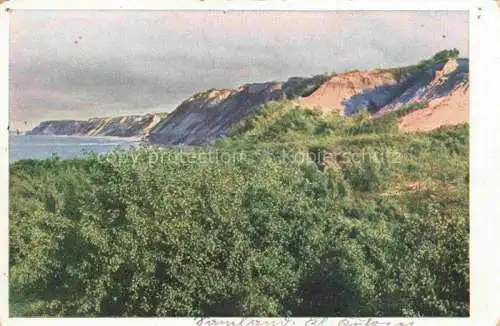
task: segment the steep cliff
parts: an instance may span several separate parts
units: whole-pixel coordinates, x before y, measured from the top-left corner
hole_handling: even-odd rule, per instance
[[[451,96],[457,88],[468,89],[469,81],[469,59],[453,59],[441,64],[424,70],[408,77],[405,83],[404,91],[380,109],[374,116],[378,116],[392,110],[395,110],[403,104],[410,104],[416,102],[430,101]]]
[[[375,118],[400,108],[404,105],[419,102],[429,103],[427,108],[411,113],[401,119],[400,128],[406,131],[423,131],[433,129],[445,124],[455,124],[468,122],[468,111],[469,59],[440,59],[444,51],[414,66],[368,71],[353,71],[333,76],[317,75],[309,78],[293,77],[284,82],[269,82],[248,84],[232,89],[212,89],[195,95],[184,101],[170,114],[165,118],[152,114],[111,118],[95,118],[84,121],[49,121],[43,122],[27,134],[50,135],[75,135],[132,137],[143,136],[150,142],[169,146],[182,145],[201,145],[213,143],[219,137],[229,136],[235,123],[258,111],[264,103],[286,98],[305,108],[316,109],[326,113],[334,111],[347,116],[355,114],[363,109],[369,111]]]
[[[161,119],[156,114],[147,114],[145,115],[140,115],[106,118],[92,118],[84,121],[72,120],[64,120],[44,121],[32,130],[26,133],[29,135],[68,135],[91,136],[105,136],[128,137],[138,137],[146,135]]]
[[[301,105],[312,108],[318,108],[325,112],[336,111],[342,114],[351,114],[356,112],[360,107],[377,108],[381,107],[401,92],[402,84],[397,81],[393,74],[387,71],[353,71],[338,75],[330,79],[326,82],[316,91],[309,96],[301,98],[299,102]]]
[[[315,108],[325,112],[338,112],[344,115],[352,115],[362,110],[367,110],[376,117],[398,109],[404,105],[419,102],[428,102],[427,116],[422,117],[423,112],[417,112],[402,121],[402,129],[411,131],[432,129],[444,124],[455,124],[468,121],[468,59],[426,60],[414,66],[390,69],[379,69],[371,71],[353,71],[329,77],[322,75],[307,79],[294,77],[283,83],[273,82],[245,85],[235,89],[214,89],[196,95],[186,100],[170,115],[155,126],[148,135],[150,142],[168,145],[197,145],[213,143],[218,137],[230,135],[233,124],[256,112],[262,104],[285,97],[294,99],[297,104],[307,108]]]
[[[452,59],[447,61],[423,66],[419,69],[399,75],[392,69],[380,69],[372,71],[358,71],[350,72],[333,77],[324,84],[316,92],[299,100],[301,104],[308,107],[317,107],[325,111],[335,110],[342,114],[351,115],[362,109],[367,109],[376,117],[407,104],[418,102],[424,102],[448,96],[459,86],[468,84],[468,59]]]
[[[198,145],[212,143],[216,138],[229,135],[231,128],[234,123],[255,112],[259,105],[285,97],[290,98],[295,98],[314,91],[328,78],[324,74],[308,78],[292,77],[286,82],[274,82],[247,84],[235,89],[213,89],[197,94],[186,100],[172,113],[154,127],[148,135],[148,139],[152,142],[167,145]]]

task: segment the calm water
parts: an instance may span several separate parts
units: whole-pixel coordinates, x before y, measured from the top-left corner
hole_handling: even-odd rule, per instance
[[[100,137],[84,137],[62,136],[43,136],[27,135],[25,136],[9,136],[9,163],[24,159],[41,159],[50,158],[54,152],[62,159],[75,157],[83,154],[85,150],[90,150],[100,154],[105,154],[110,152],[116,148],[127,149],[137,145],[139,142],[128,139],[123,139]]]

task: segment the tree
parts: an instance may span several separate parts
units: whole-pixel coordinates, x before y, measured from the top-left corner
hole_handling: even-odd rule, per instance
[[[437,62],[448,61],[446,60],[457,58],[459,55],[459,50],[455,48],[451,49],[448,49],[438,52],[432,57],[433,61]]]

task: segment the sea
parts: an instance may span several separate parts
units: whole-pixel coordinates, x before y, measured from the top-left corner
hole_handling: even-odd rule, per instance
[[[18,135],[9,135],[9,164],[24,159],[46,159],[55,154],[62,159],[72,158],[84,155],[85,152],[92,151],[98,154],[106,154],[118,148],[124,150],[130,149],[141,143],[139,140],[131,138],[105,137],[65,136]]]

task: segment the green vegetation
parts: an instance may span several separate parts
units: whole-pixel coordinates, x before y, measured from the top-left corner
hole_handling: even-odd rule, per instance
[[[285,91],[285,95],[287,99],[296,99],[300,97],[306,97],[310,95],[315,91],[323,84],[328,80],[337,74],[334,72],[330,73],[327,73],[315,75],[309,78],[301,79],[291,85],[293,86]]]
[[[459,54],[459,50],[455,48],[450,50],[443,50],[434,54],[430,59],[423,60],[418,63],[419,64],[402,67],[386,69],[381,69],[381,71],[388,71],[393,74],[395,79],[399,81],[402,77],[413,73],[420,72],[437,64],[444,63],[448,60],[458,58]]]
[[[60,160],[56,157],[42,161],[26,160],[10,165],[10,286],[11,314],[68,316],[467,316],[469,304],[468,229],[469,129],[467,124],[420,134],[398,133],[396,112],[379,119],[370,119],[366,113],[346,119],[296,107],[284,101],[266,104],[259,114],[236,125],[233,136],[219,141],[212,147],[183,151],[140,148],[103,157],[91,153],[80,159]],[[419,109],[418,104],[403,110]]]
[[[374,133],[384,133],[397,132],[399,118],[413,111],[427,107],[428,102],[418,102],[399,108],[377,119],[372,119],[370,114],[366,110],[351,118],[345,118],[336,113],[326,115],[318,110],[308,110],[294,104],[290,101],[280,101],[265,104],[261,107],[259,114],[242,120],[233,127],[232,143],[244,141],[252,143],[265,141],[286,142],[295,142],[304,139],[310,141],[312,136],[317,140],[329,136],[335,136],[340,137]]]
[[[157,112],[159,113],[154,113],[162,119],[166,118],[169,114],[168,112]]]

